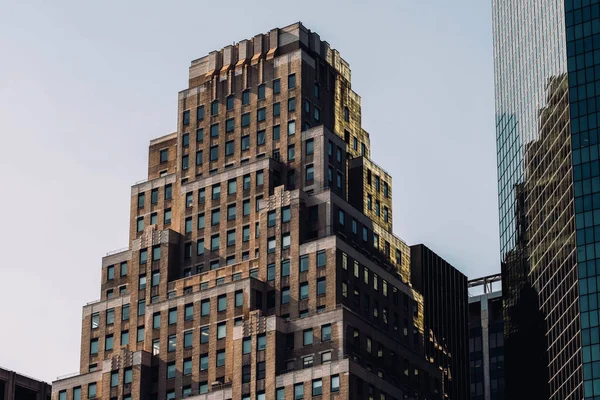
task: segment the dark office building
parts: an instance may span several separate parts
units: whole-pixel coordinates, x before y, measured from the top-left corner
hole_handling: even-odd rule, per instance
[[[16,372],[0,368],[0,400],[50,400],[51,396],[51,386],[47,383],[35,379],[18,373]]]
[[[468,325],[468,289],[466,276],[423,244],[411,246],[411,270],[413,287],[424,295],[424,306],[426,341],[426,356],[436,359],[436,364],[442,366],[444,373],[444,387],[449,399],[469,399],[469,376]],[[436,351],[442,348],[442,352]]]
[[[471,392],[471,400],[504,400],[504,352],[502,291],[493,289],[494,282],[499,288],[501,279],[499,274],[469,281],[469,352]]]
[[[518,2],[510,0],[493,0],[497,146],[500,230],[505,331],[506,398],[600,399],[600,344],[598,300],[600,284],[600,152],[599,148],[600,100],[600,3],[588,0],[546,0]]]

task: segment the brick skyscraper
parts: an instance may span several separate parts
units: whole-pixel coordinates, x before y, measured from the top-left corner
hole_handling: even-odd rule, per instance
[[[85,398],[120,399],[297,399],[314,397],[348,399],[441,399],[452,373],[432,360],[445,359],[437,354],[426,354],[424,330],[424,297],[411,287],[410,248],[392,233],[392,178],[371,160],[369,135],[361,126],[360,97],[351,90],[349,65],[319,36],[298,23],[232,45],[191,62],[188,88],[179,93],[178,131],[150,141],[148,180],[132,187],[129,249],[105,256],[102,262],[101,299],[83,307],[80,374],[53,383],[53,400],[72,400],[75,389]],[[439,352],[446,351],[437,346],[427,346]]]

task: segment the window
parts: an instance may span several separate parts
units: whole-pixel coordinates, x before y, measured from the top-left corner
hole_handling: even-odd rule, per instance
[[[288,112],[294,112],[296,107],[296,101],[295,97],[293,97],[288,99]]]
[[[227,97],[226,102],[226,108],[229,112],[229,110],[233,110],[234,106],[234,97],[235,96],[231,95]]]
[[[344,107],[344,120],[347,122],[349,122],[350,118],[350,113],[348,107]]]
[[[280,125],[277,125],[273,127],[273,140],[279,140],[280,138]]]
[[[99,327],[100,315],[97,311],[96,313],[93,313],[91,319],[91,327],[92,329],[96,329]]]
[[[199,383],[199,393],[202,394],[208,393],[208,382],[204,381]]]
[[[150,217],[150,223],[151,225],[155,225],[159,222],[158,221],[157,213],[152,213]]]
[[[201,327],[200,332],[200,343],[203,344],[208,343],[209,341],[209,327],[207,326],[203,326],[205,327]]]
[[[242,237],[243,242],[248,242],[250,238],[250,229],[249,225],[243,226]]]
[[[294,385],[294,400],[300,400],[304,399],[304,385],[303,383],[299,383]]]
[[[326,294],[326,278],[324,277],[317,279],[317,295],[322,295]]]
[[[214,226],[219,224],[220,222],[220,209],[218,208],[211,211],[211,226]]]
[[[219,160],[218,159],[218,145],[216,145],[210,147],[210,160],[211,162]]]
[[[242,367],[242,383],[250,383],[251,379],[251,366],[249,365],[245,365],[243,366]],[[246,396],[248,397],[244,397],[243,400],[246,399],[250,399],[250,396]]]
[[[330,324],[326,324],[321,327],[321,341],[330,341],[331,339],[331,326]]]
[[[136,336],[137,342],[141,342],[144,340],[145,330],[143,326],[137,328],[137,338]]]
[[[130,320],[129,319],[129,312],[130,308],[129,304],[127,304],[122,306],[122,321]]]
[[[119,372],[117,371],[113,371],[111,372],[110,381],[110,387],[117,387],[119,382]]]
[[[234,131],[235,125],[235,120],[234,118],[230,118],[226,120],[226,133],[229,133]]]
[[[308,256],[305,255],[300,257],[300,272],[308,271],[309,267],[309,261]]]
[[[288,89],[292,89],[295,88],[296,84],[296,78],[295,74],[292,74],[288,75]]]
[[[219,106],[218,100],[213,100],[211,104],[211,115],[213,115],[213,116],[218,114],[218,110]]]
[[[169,224],[171,223],[172,213],[170,208],[166,209],[165,208],[164,215],[164,224]]]
[[[145,314],[145,299],[144,301],[143,299],[138,301],[138,316],[141,316]]]
[[[288,135],[290,136],[295,134],[295,122],[293,119],[292,121],[288,121]]]
[[[137,232],[139,232],[143,231],[144,227],[144,217],[138,217],[137,220]]]
[[[219,295],[217,299],[217,311],[220,312],[226,311],[227,307],[227,299],[226,295]]]
[[[323,251],[319,251],[317,254],[317,266],[320,267],[324,267],[326,264],[326,253],[323,249]]]
[[[242,307],[243,305],[243,291],[241,290],[235,292],[235,307]]]
[[[171,362],[167,364],[167,379],[171,379],[175,378],[176,372],[176,367],[175,362]]]
[[[92,383],[88,384],[88,399],[92,399],[96,398],[97,388],[97,384],[95,383]]]
[[[249,89],[247,89],[242,92],[242,105],[246,105],[250,103],[250,93]]]
[[[266,85],[264,84],[262,84],[258,86],[258,99],[260,100],[265,99],[266,95]]]
[[[206,214],[202,213],[198,215],[197,223],[197,227],[199,230],[205,228],[205,215]]]
[[[197,255],[203,255],[204,253],[205,248],[204,245],[204,241],[203,239],[199,239],[197,243]]]
[[[314,379],[312,382],[312,395],[315,396],[320,396],[322,393],[322,379]]]
[[[257,132],[257,145],[264,145],[266,142],[266,132],[265,130],[261,130]]]
[[[309,165],[307,166],[306,167],[306,180],[307,184],[310,183],[312,183],[314,180],[314,167],[313,165]]]
[[[183,170],[187,170],[189,167],[189,157],[190,156],[186,155],[182,157],[182,168]]]
[[[365,227],[363,227],[362,230],[362,240],[366,242],[367,240],[368,242],[368,229]]]
[[[300,284],[299,290],[299,294],[300,300],[307,299],[309,296],[309,286],[308,282],[304,282]]]
[[[215,251],[219,249],[220,245],[220,237],[217,233],[217,235],[213,235],[211,238],[211,251]]]
[[[145,193],[139,193],[138,196],[138,208],[142,208],[144,207],[145,199]]]
[[[331,378],[331,382],[330,387],[331,387],[330,391],[333,392],[338,392],[339,390],[339,375],[332,375]]]
[[[331,362],[331,351],[329,351],[321,353],[321,364],[326,364]]]
[[[208,370],[209,364],[209,359],[208,354],[204,353],[206,354],[201,354],[200,359],[200,363],[199,361],[201,371]]]
[[[338,220],[340,225],[344,226],[345,224],[345,212],[343,210],[339,210],[338,213]]]
[[[280,92],[280,79],[277,79],[273,80],[273,94],[279,94]]]
[[[157,261],[160,260],[160,254],[161,254],[160,250],[160,246],[154,246],[152,249],[152,259],[153,261]]]
[[[312,327],[311,329],[307,329],[303,331],[303,345],[305,346],[314,344],[313,343],[313,332]]]
[[[262,334],[257,336],[257,351],[267,350],[266,349],[266,335],[264,334]]]
[[[58,400],[67,400],[67,394],[65,390],[64,390],[60,392],[59,391],[59,395]]]
[[[176,335],[174,334],[168,336],[168,344],[167,351],[170,352],[174,352],[176,349]]]
[[[276,250],[276,239],[273,237],[272,237],[268,239],[268,253],[274,253]]]
[[[197,121],[200,121],[204,119],[204,106],[198,106],[197,109]]]
[[[161,318],[160,312],[157,312],[153,314],[153,329],[157,329],[160,328],[160,324]]]
[[[185,233],[188,234],[192,232],[192,217],[187,217],[185,220]]]
[[[306,155],[310,155],[314,153],[314,139],[308,139],[306,142],[306,150],[305,148]]]
[[[320,120],[320,110],[319,108],[315,106],[314,108],[314,112],[313,113],[315,121],[319,122]]]
[[[280,103],[278,102],[273,104],[273,116],[275,117],[280,116]]]
[[[91,339],[90,342],[90,355],[97,355],[98,353],[98,339]]]
[[[115,320],[114,317],[114,308],[111,308],[106,311],[106,325],[113,325]]]
[[[293,144],[288,146],[288,161],[293,161],[295,158],[295,148]]]
[[[256,379],[259,380],[261,379],[265,379],[266,375],[266,364],[263,360],[263,362],[257,362],[256,369]],[[264,400],[264,394],[261,396],[263,396],[262,399]],[[258,400],[260,395],[258,397],[257,395],[257,400]]]
[[[264,107],[257,109],[257,121],[260,122],[265,121],[266,117],[266,108]]]
[[[177,308],[173,308],[168,310],[168,324],[171,325],[176,324],[177,322]]]
[[[193,320],[194,311],[194,307],[193,303],[188,303],[190,304],[186,304],[184,310],[184,320],[187,321]]]
[[[309,100],[306,99],[305,102],[305,113],[308,114],[310,113],[310,104]]]
[[[225,349],[221,350],[218,350],[216,354],[216,365],[217,367],[221,367],[225,365],[225,361],[226,357]]]
[[[225,338],[226,334],[226,323],[224,322],[217,324],[217,339],[221,339]]]
[[[201,301],[201,316],[208,316],[210,313],[210,300],[208,299]]]
[[[241,125],[242,127],[246,127],[250,125],[250,113],[243,113],[241,117]]]
[[[281,275],[282,277],[286,277],[290,275],[290,260],[283,260],[281,263]]]
[[[244,151],[249,150],[250,146],[250,136],[248,135],[246,135],[241,137],[241,150]]]
[[[289,304],[290,300],[290,291],[289,287],[285,287],[281,289],[281,303],[284,304]]]
[[[202,142],[203,140],[203,128],[200,128],[196,130],[196,141],[198,142]]]

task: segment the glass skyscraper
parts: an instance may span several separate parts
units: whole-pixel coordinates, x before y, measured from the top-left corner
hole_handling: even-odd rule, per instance
[[[600,399],[600,346],[598,298],[600,285],[600,174],[598,136],[600,93],[600,0],[493,0],[493,11],[499,204],[505,328],[506,398]]]

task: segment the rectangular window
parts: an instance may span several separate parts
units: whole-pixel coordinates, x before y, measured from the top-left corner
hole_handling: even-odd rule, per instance
[[[264,107],[257,109],[257,121],[260,122],[265,121],[266,117],[266,108]]]
[[[248,225],[243,227],[242,238],[243,242],[248,242],[250,238],[250,228]]]
[[[300,400],[304,399],[304,385],[303,383],[299,383],[294,385],[294,400]]]
[[[203,140],[203,128],[198,128],[196,131],[196,141],[198,142],[202,142]]]
[[[275,279],[275,269],[276,265],[273,263],[267,265],[267,280],[270,281],[274,281]]]
[[[295,133],[295,122],[293,119],[292,121],[288,121],[288,136],[294,135]]]
[[[290,260],[283,260],[281,263],[281,276],[284,277],[290,276]]]
[[[136,223],[137,221],[137,232],[142,232],[144,228],[144,217],[138,217]]]
[[[280,138],[280,125],[277,125],[273,127],[273,140],[279,140]]]
[[[197,243],[197,255],[203,255],[204,253],[205,248],[204,245],[204,241],[203,239],[199,239]]]
[[[224,322],[217,324],[217,339],[224,339],[226,336],[226,323]]]
[[[174,334],[168,336],[168,342],[167,351],[170,352],[174,352],[176,349],[176,335]]]
[[[257,336],[257,351],[267,350],[266,349],[266,335],[264,334],[262,334]]]
[[[229,112],[229,110],[233,110],[234,106],[234,97],[235,96],[231,95],[227,97],[226,102],[226,108]]]
[[[122,321],[124,321],[129,320],[129,312],[130,308],[129,304],[127,304],[122,306]]]
[[[153,329],[159,329],[160,327],[161,320],[161,316],[160,312],[157,312],[153,314]]]
[[[220,237],[217,233],[217,235],[213,235],[211,238],[211,251],[214,251],[219,250],[220,244]]]
[[[248,127],[250,124],[250,113],[243,113],[241,117],[241,126],[244,127]]]
[[[290,206],[287,206],[282,208],[282,222],[285,223],[290,222],[291,218],[291,211]]]
[[[91,339],[90,342],[90,355],[97,355],[98,353],[98,339]]]
[[[235,307],[242,307],[243,305],[243,291],[241,290],[235,292]]]
[[[176,367],[175,362],[171,362],[167,364],[167,379],[174,379],[176,375]]]
[[[314,167],[313,165],[310,165],[306,166],[306,182],[308,183],[312,183],[314,180]]]
[[[145,330],[143,326],[137,328],[137,338],[136,336],[137,342],[142,342],[144,339],[145,334]]]
[[[218,160],[218,145],[216,145],[210,147],[210,161],[213,162]]]
[[[92,383],[88,384],[88,399],[92,399],[96,398],[97,392],[97,384],[95,383]]]
[[[208,316],[210,313],[210,300],[208,299],[201,301],[201,316]]]
[[[242,92],[242,105],[246,105],[250,103],[250,93],[249,89],[247,89]]]
[[[111,308],[106,311],[106,325],[113,325],[115,321],[114,316],[114,308]]]
[[[292,89],[295,88],[296,84],[296,76],[295,74],[292,74],[288,75],[288,89]]]
[[[296,101],[295,97],[293,97],[288,99],[288,112],[294,112],[296,108]]]
[[[203,371],[208,370],[209,364],[209,359],[208,354],[202,354],[200,357],[200,370]]]
[[[304,282],[300,284],[299,291],[299,296],[300,300],[303,300],[308,298],[309,296],[309,286],[308,282]]]
[[[289,287],[286,287],[281,289],[281,303],[284,304],[289,304],[290,300],[290,291]]]
[[[177,322],[177,308],[171,308],[173,309],[169,309],[168,316],[168,324],[171,325],[176,324]]]
[[[266,85],[264,84],[262,84],[258,86],[258,100],[262,100],[265,99],[266,95]]]
[[[287,155],[288,161],[293,161],[295,158],[295,147],[293,144],[288,146],[288,157]]]
[[[300,257],[300,272],[308,271],[309,267],[309,260],[307,255]]]
[[[200,332],[200,343],[203,344],[208,343],[209,341],[209,327],[207,326],[203,326],[205,327],[201,327]]]
[[[99,327],[100,315],[98,312],[96,312],[92,314],[91,321],[91,327],[92,329],[96,329]]]
[[[164,224],[169,224],[171,223],[172,213],[170,208],[166,209],[165,208],[164,215]]]
[[[277,79],[273,80],[273,94],[279,94],[280,92],[280,79]]]
[[[326,324],[321,327],[321,341],[330,341],[331,339],[331,324]]]
[[[197,224],[197,228],[200,229],[204,229],[205,227],[205,215],[206,214],[202,213],[198,215]]]
[[[183,364],[183,375],[186,376],[191,375],[192,373],[192,359],[190,358],[185,358]],[[191,392],[191,387],[190,389],[190,394]]]
[[[145,199],[145,193],[139,193],[138,196],[138,208],[142,208],[144,207]]]
[[[263,145],[266,143],[266,132],[265,130],[261,130],[257,132],[257,144],[258,146]]]
[[[211,211],[211,226],[214,226],[219,224],[220,222],[220,209],[218,208]]]
[[[198,106],[197,109],[197,121],[200,121],[204,119],[204,106]]]
[[[220,312],[226,311],[227,307],[227,299],[226,295],[219,295],[217,299],[217,311]]]
[[[146,306],[145,300],[139,300],[138,303],[138,316],[141,316],[145,314],[145,304]]]
[[[314,118],[315,121],[318,122],[320,121],[320,110],[319,108],[315,106],[313,114]]]
[[[229,133],[234,131],[235,125],[235,120],[234,118],[230,118],[226,120],[226,133]]]
[[[243,203],[243,216],[247,216],[250,215],[250,200],[244,200]]]
[[[185,233],[188,234],[192,232],[192,217],[187,217],[185,220]]]
[[[182,119],[182,124],[185,125],[189,125],[190,121],[190,112],[191,111],[187,110],[183,112]]]
[[[189,167],[189,157],[190,156],[186,155],[182,157],[182,168],[183,170],[187,170]]]
[[[320,396],[322,393],[322,379],[314,379],[312,382],[312,395],[315,396]]]
[[[340,383],[339,380],[339,375],[332,375],[331,378],[330,391],[333,392],[338,392]]]
[[[317,295],[322,295],[326,294],[326,278],[324,277],[317,279]]]
[[[185,305],[184,318],[186,321],[193,320],[194,310],[193,302]]]
[[[210,136],[211,138],[218,137],[219,133],[219,125],[217,122],[216,124],[212,124],[210,127]]]

